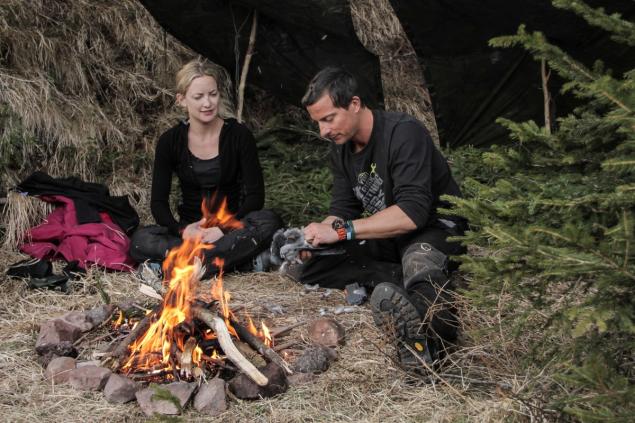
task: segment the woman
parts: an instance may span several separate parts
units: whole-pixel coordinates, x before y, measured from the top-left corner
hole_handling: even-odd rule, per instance
[[[199,238],[204,242],[214,244],[214,248],[205,252],[208,275],[217,271],[213,258],[218,257],[225,259],[225,268],[230,270],[248,263],[268,246],[274,233],[282,224],[278,216],[267,210],[261,210],[264,204],[264,183],[254,138],[248,129],[231,117],[231,103],[229,99],[229,82],[223,69],[204,59],[195,59],[182,67],[176,75],[176,103],[187,113],[188,119],[177,124],[161,135],[157,144],[154,163],[151,196],[151,212],[158,226],[142,228],[133,235],[130,254],[137,261],[162,261],[168,250],[180,244],[184,239]],[[228,210],[243,222],[243,228],[234,230],[226,227],[212,226],[202,217],[201,205],[204,200],[210,206],[213,215],[224,199]],[[181,192],[181,203],[178,207],[179,221],[171,212],[169,201],[173,173],[177,175]]]

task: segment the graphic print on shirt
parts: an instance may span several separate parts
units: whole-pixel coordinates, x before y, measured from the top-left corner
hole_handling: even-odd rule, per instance
[[[361,172],[357,177],[357,184],[353,189],[356,197],[361,201],[366,212],[370,213],[371,215],[386,208],[385,198],[383,188],[383,180],[376,172],[376,163],[372,163],[370,172]]]

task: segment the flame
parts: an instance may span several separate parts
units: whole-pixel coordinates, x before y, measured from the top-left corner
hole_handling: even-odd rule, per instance
[[[243,223],[239,220],[235,218],[233,214],[227,209],[227,199],[223,198],[220,205],[214,214],[211,210],[215,202],[216,194],[208,200],[203,200],[201,207],[202,213],[205,221],[201,226],[205,228],[218,227],[224,231],[234,229],[239,229],[244,227]]]
[[[119,310],[119,315],[117,319],[113,324],[114,329],[118,329],[124,322],[124,316],[123,311]]]
[[[192,355],[192,359],[193,363],[197,365],[197,366],[201,366],[200,365],[203,353],[203,351],[198,344],[194,350],[193,349]]]
[[[261,330],[257,329],[249,315],[247,315],[248,321],[247,328],[250,333],[254,335],[263,340],[264,344],[270,348],[273,344],[273,343],[269,328],[265,324],[262,320],[261,323]]]
[[[248,324],[247,328],[249,331],[251,333],[256,336],[258,336],[258,331],[252,320],[250,316],[248,314]]]
[[[186,239],[180,246],[171,250],[163,263],[164,284],[167,285],[167,292],[157,316],[148,329],[130,346],[128,358],[121,370],[131,371],[174,370],[176,358],[175,353],[184,349],[185,338],[182,328],[192,328],[191,306],[195,296],[201,267],[201,258],[204,251],[215,247],[211,244],[203,244],[200,239]],[[219,226],[226,229],[242,227],[242,223],[227,211],[227,200],[223,199],[219,209],[213,216],[210,212],[204,200],[201,206],[205,220],[205,227]],[[236,331],[229,325],[229,304],[230,294],[223,289],[223,260],[215,259],[214,263],[220,270],[216,283],[212,287],[212,297],[218,301],[231,333]],[[204,352],[198,345],[192,354],[193,362],[199,363]],[[207,338],[209,334],[203,334],[202,338]]]
[[[171,250],[163,263],[164,284],[167,288],[161,307],[153,314],[150,326],[129,348],[129,355],[120,370],[126,371],[167,372],[179,370],[178,358],[185,349],[185,338],[191,336],[196,329],[192,321],[191,307],[196,295],[201,265],[201,261],[204,251],[215,247],[211,244],[205,244],[199,239],[187,239],[178,247]],[[228,210],[226,199],[223,199],[217,211],[212,215],[208,206],[214,203],[214,197],[209,202],[203,201],[201,206],[205,220],[202,226],[208,228],[216,226],[224,230],[244,227]],[[218,302],[220,311],[225,319],[230,334],[237,337],[236,330],[230,325],[230,320],[233,316],[229,308],[230,294],[223,288],[223,259],[215,258],[213,263],[219,270],[216,280],[212,285],[211,292],[212,298]],[[192,351],[192,361],[198,366],[207,355],[199,344]],[[199,340],[210,340],[217,337],[210,329],[197,335]],[[218,353],[214,350],[211,354],[211,358],[218,358]],[[117,322],[124,320],[121,313]]]
[[[261,321],[263,340],[266,346],[270,347],[273,345],[273,341],[269,330],[265,323]]]

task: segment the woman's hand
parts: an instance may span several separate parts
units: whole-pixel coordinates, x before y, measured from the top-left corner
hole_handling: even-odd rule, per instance
[[[204,234],[205,229],[200,225],[204,224],[205,220],[203,217],[201,220],[192,223],[186,226],[183,231],[182,236],[182,240],[191,239],[201,239],[204,237],[205,233]]]
[[[224,236],[224,234],[220,228],[216,227],[213,227],[209,228],[203,229],[204,234],[202,238],[202,242],[207,243],[213,243],[220,239]]]

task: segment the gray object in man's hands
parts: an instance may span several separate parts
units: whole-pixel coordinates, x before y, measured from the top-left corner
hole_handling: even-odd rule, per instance
[[[299,256],[301,251],[310,251],[312,256],[323,255],[335,255],[345,253],[345,249],[337,244],[333,245],[314,247],[304,239],[303,230],[300,228],[279,229],[274,235],[271,246],[271,262],[277,265],[282,265],[283,262],[289,263],[296,262],[301,263]]]

